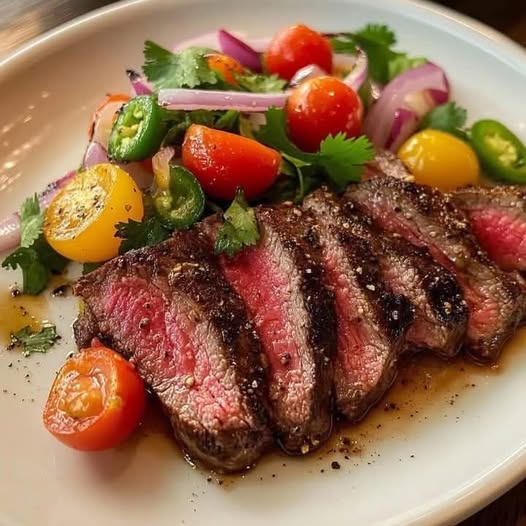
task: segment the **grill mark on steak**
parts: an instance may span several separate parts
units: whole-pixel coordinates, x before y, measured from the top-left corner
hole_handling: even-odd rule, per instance
[[[482,361],[491,361],[497,358],[504,344],[513,333],[522,317],[524,301],[521,286],[511,277],[496,267],[477,243],[466,218],[449,197],[430,187],[405,182],[389,177],[375,177],[361,184],[350,187],[345,196],[370,214],[382,228],[398,234],[415,245],[428,248],[433,257],[454,274],[462,289],[470,310],[466,342],[467,351],[476,359]]]
[[[241,301],[228,285],[209,250],[207,239],[194,232],[179,232],[171,239],[159,245],[131,252],[114,260],[79,280],[74,292],[84,300],[84,309],[74,327],[76,340],[80,347],[86,346],[95,335],[133,361],[141,377],[150,385],[170,420],[176,437],[193,460],[223,471],[234,471],[247,468],[254,463],[271,441],[265,404],[266,383],[260,358],[261,348]]]
[[[468,216],[473,231],[482,247],[487,251],[489,255],[502,269],[510,271],[526,271],[526,192],[523,188],[516,186],[498,186],[494,187],[471,187],[463,188],[451,193],[452,199]]]
[[[282,205],[274,207],[257,207],[255,211],[261,233],[261,239],[256,246],[247,248],[232,258],[221,256],[220,261],[228,281],[243,299],[261,339],[269,364],[269,396],[272,417],[280,445],[289,453],[305,453],[316,447],[329,436],[332,426],[332,358],[335,351],[336,330],[332,294],[323,286],[323,269],[320,264],[320,247],[313,229],[312,219],[296,207]],[[216,217],[202,223],[214,239],[220,223]]]
[[[371,251],[368,241],[354,235],[334,195],[319,189],[304,200],[303,207],[314,214],[322,245],[327,284],[334,291],[338,330],[338,349],[335,364],[335,383],[336,403],[339,411],[352,421],[360,419],[390,386],[396,375],[396,359],[403,343],[405,331],[412,319],[412,307],[405,298],[385,290],[379,275],[378,261]]]
[[[353,234],[368,241],[378,259],[382,279],[391,290],[408,298],[416,309],[414,319],[406,335],[406,350],[428,350],[439,356],[452,357],[460,350],[466,330],[469,312],[460,287],[453,274],[432,259],[427,249],[414,246],[398,236],[393,236],[377,227],[370,216],[361,211],[350,201],[342,201],[342,210],[347,219],[347,223]]]

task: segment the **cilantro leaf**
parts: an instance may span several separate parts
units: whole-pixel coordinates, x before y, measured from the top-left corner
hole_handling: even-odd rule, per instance
[[[252,73],[240,75],[233,73],[238,84],[238,87],[246,91],[258,93],[278,92],[284,90],[287,83],[276,75],[252,74]]]
[[[168,88],[206,88],[215,87],[222,79],[209,67],[205,57],[208,49],[196,47],[190,47],[181,51],[174,53],[147,39],[144,46],[144,53],[145,63],[143,67],[144,74],[157,90]]]
[[[28,325],[17,332],[11,335],[11,343],[13,347],[22,347],[22,354],[26,357],[33,353],[45,353],[51,348],[60,337],[57,333],[55,325],[44,325],[39,331],[35,331]]]
[[[330,181],[337,191],[342,191],[349,182],[359,181],[363,169],[363,165],[374,158],[374,153],[372,145],[364,135],[356,139],[347,139],[344,134],[328,137],[321,143],[319,153],[309,153],[299,150],[289,139],[286,132],[286,118],[283,109],[270,108],[266,113],[266,124],[259,129],[257,136],[260,141],[282,153],[288,161],[292,159],[302,161],[305,165],[312,166],[322,171],[326,178]]]
[[[21,245],[2,262],[2,268],[21,269],[23,278],[23,292],[32,295],[37,295],[45,289],[49,279],[50,272],[59,272],[63,271],[68,262],[48,245],[43,234],[43,227],[44,219],[39,204],[37,195],[25,200],[21,208]]]
[[[235,198],[230,206],[226,211],[224,215],[225,220],[218,233],[215,245],[215,251],[217,254],[224,253],[231,257],[245,247],[255,245],[259,239],[260,235],[254,210],[250,208],[244,197],[243,191],[238,188]]]
[[[119,253],[123,254],[133,249],[137,249],[142,247],[155,245],[165,240],[170,236],[170,232],[163,226],[156,217],[151,217],[141,222],[130,220],[126,223],[118,223],[116,226],[116,237],[123,239],[119,249]]]
[[[467,111],[463,108],[459,106],[454,102],[448,102],[448,103],[438,106],[425,115],[420,124],[420,129],[424,129],[429,128],[439,130],[453,134],[464,140],[467,140],[467,134],[464,128],[467,118]]]
[[[385,25],[377,24],[368,24],[363,28],[351,33],[341,33],[330,40],[333,50],[338,53],[355,53],[358,46],[362,48],[368,56],[368,68],[369,76],[372,80],[385,84],[404,71],[416,67],[425,63],[427,59],[420,57],[411,58],[405,53],[395,51],[391,48],[396,44],[396,38],[394,32]]]

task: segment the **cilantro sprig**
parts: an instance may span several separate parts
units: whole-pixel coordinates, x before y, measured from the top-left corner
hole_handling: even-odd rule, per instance
[[[254,211],[248,204],[241,189],[238,189],[234,200],[224,214],[224,222],[219,231],[215,245],[215,251],[217,254],[224,253],[231,257],[245,247],[255,245],[259,239],[260,235],[256,218]]]
[[[127,223],[118,223],[116,226],[116,237],[123,239],[119,248],[119,253],[123,254],[133,249],[137,249],[147,246],[153,246],[165,240],[170,236],[170,232],[162,225],[157,217],[154,216],[139,222],[130,219]]]
[[[332,48],[337,53],[355,53],[357,47],[363,48],[368,57],[368,68],[370,79],[385,84],[404,71],[422,65],[428,61],[423,57],[411,57],[405,53],[396,51],[392,48],[396,43],[396,35],[388,26],[380,24],[368,24],[363,28],[351,33],[341,33],[331,39]]]
[[[32,295],[37,295],[46,288],[51,273],[64,271],[68,261],[53,250],[47,243],[43,234],[44,214],[41,212],[37,194],[25,200],[20,210],[21,228],[21,238],[20,247],[8,256],[2,263],[2,268],[21,269],[23,278],[23,292]]]
[[[21,347],[23,356],[28,356],[34,353],[45,353],[61,338],[57,333],[55,325],[47,324],[37,331],[33,330],[29,325],[25,327],[15,333],[11,334],[11,348]]]
[[[364,168],[364,164],[374,158],[373,146],[365,136],[361,136],[355,139],[349,139],[342,133],[335,136],[330,135],[322,141],[318,152],[314,153],[303,152],[294,145],[287,136],[286,127],[286,117],[283,109],[270,108],[266,113],[266,124],[262,126],[255,135],[259,140],[269,146],[281,152],[284,158],[301,174],[306,167],[313,168],[327,179],[337,192],[343,190],[349,183],[359,181]]]
[[[454,102],[448,102],[448,103],[438,106],[425,115],[420,124],[419,128],[424,129],[429,128],[443,131],[454,135],[464,140],[468,140],[468,134],[465,126],[467,118],[467,110],[459,106]]]

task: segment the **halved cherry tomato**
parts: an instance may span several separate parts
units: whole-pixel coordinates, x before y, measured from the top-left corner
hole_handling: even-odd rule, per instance
[[[223,54],[213,53],[206,56],[206,60],[209,68],[220,74],[227,83],[235,86],[239,85],[234,75],[237,74],[241,75],[245,72],[243,66],[235,59]]]
[[[325,76],[307,80],[298,86],[291,94],[288,99],[286,109],[289,137],[301,149],[309,152],[317,151],[322,140],[330,134],[334,136],[339,133],[343,133],[348,137],[355,137],[360,134],[363,111],[362,103],[354,90],[335,77]]]
[[[299,69],[308,65],[315,64],[328,73],[332,72],[332,59],[333,55],[331,46],[328,40],[319,33],[304,25],[296,25],[285,28],[276,34],[270,43],[264,57],[264,62],[269,73],[275,74],[289,81]]]
[[[60,441],[72,448],[85,451],[95,451],[114,447],[128,437],[138,425],[143,415],[146,401],[146,393],[143,382],[132,365],[121,356],[108,348],[100,346],[86,349],[68,359],[59,372],[52,386],[44,411],[43,419],[46,429]]]
[[[46,212],[44,227],[44,233],[47,241],[58,253],[71,260],[82,262],[103,262],[117,255],[121,240],[115,237],[115,225],[120,222],[127,222],[131,219],[141,221],[144,214],[142,194],[135,182],[125,171],[113,164],[99,164],[77,174],[52,201]]]
[[[88,129],[89,139],[96,141],[107,148],[108,140],[113,124],[122,105],[130,100],[130,96],[120,93],[109,94],[95,111]]]
[[[186,133],[182,148],[182,157],[183,165],[195,175],[204,190],[213,197],[220,199],[229,200],[234,198],[238,187],[243,188],[245,195],[248,199],[258,196],[272,185],[278,174],[281,158],[279,153],[252,139],[199,125],[194,124],[189,127]]]

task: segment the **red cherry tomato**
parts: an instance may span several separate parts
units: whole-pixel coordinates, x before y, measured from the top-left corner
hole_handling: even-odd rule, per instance
[[[266,67],[269,73],[275,74],[289,81],[299,69],[311,64],[317,65],[328,73],[332,72],[332,50],[329,41],[319,33],[304,25],[295,25],[284,29],[277,33],[272,40],[264,57]]]
[[[259,195],[270,187],[278,175],[281,157],[278,152],[263,145],[254,140],[245,137],[195,124],[189,127],[186,133],[182,148],[182,157],[183,165],[195,175],[206,193],[215,198],[227,200],[234,199],[237,187],[242,187],[246,197],[250,199]]]
[[[142,381],[132,365],[117,353],[103,346],[98,342],[94,342],[97,346],[82,351],[67,360],[55,379],[44,410],[44,425],[58,440],[75,449],[86,451],[100,450],[114,447],[127,438],[138,425],[144,412],[146,399],[146,392]]]
[[[354,90],[335,77],[325,76],[307,80],[298,86],[290,95],[287,102],[286,110],[288,130],[291,140],[301,149],[308,152],[318,151],[321,141],[330,134],[334,136],[342,132],[349,138],[358,136],[360,134],[363,109],[360,99]]]
[[[226,83],[237,86],[238,84],[234,74],[242,75],[245,71],[242,65],[236,60],[226,55],[215,53],[206,56],[206,60],[209,68],[220,74],[224,79]]]

